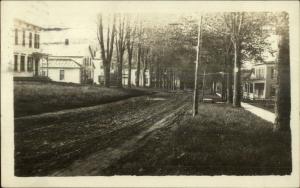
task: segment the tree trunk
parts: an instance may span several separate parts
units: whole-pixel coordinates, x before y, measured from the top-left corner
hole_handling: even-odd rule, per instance
[[[159,88],[159,63],[157,60],[156,65],[155,79],[155,88]]]
[[[233,102],[233,97],[232,82],[232,76],[233,78],[232,73],[233,71],[231,63],[231,59],[230,57],[227,65],[227,102],[228,104],[232,104]]]
[[[152,61],[149,65],[149,88],[152,88],[153,86],[153,67],[152,63],[153,63]]]
[[[240,107],[241,105],[241,73],[240,75],[241,70],[240,53],[240,46],[238,42],[237,41],[234,45],[234,79],[233,102],[233,106],[236,107]]]
[[[118,64],[117,67],[117,85],[118,87],[122,87],[122,74],[123,62],[123,58],[121,54],[120,53],[120,57],[117,64]]]
[[[289,39],[288,20],[287,15],[283,15],[283,18],[286,19],[285,21],[287,25],[283,28],[282,29],[279,34],[279,41],[278,48],[279,46],[278,60],[276,64],[277,72],[277,84],[275,102],[275,117],[276,115],[274,126],[274,131],[290,131],[290,115],[291,107],[290,84],[290,59],[289,54],[290,56],[289,47]]]
[[[202,103],[204,101],[205,91],[205,81],[206,77],[205,79],[206,73],[206,68],[204,67],[203,77],[202,84]]]
[[[128,55],[128,87],[131,88],[131,72],[132,64],[131,59],[132,59],[131,55]]]
[[[135,83],[136,81],[136,86],[139,87],[140,74],[140,70],[141,58],[141,45],[139,44],[138,48],[138,52],[137,67],[136,74],[136,78]]]
[[[145,87],[146,85],[146,69],[147,68],[143,67],[142,72],[142,86]]]
[[[159,87],[162,88],[163,88],[163,68],[160,68],[159,81]]]
[[[224,100],[225,102],[226,98],[226,88],[227,90],[226,85],[226,81],[224,77],[224,75],[222,75],[222,88],[221,92],[222,96],[222,100]]]
[[[110,64],[108,63],[103,63],[104,69],[104,86],[106,87],[110,87]]]

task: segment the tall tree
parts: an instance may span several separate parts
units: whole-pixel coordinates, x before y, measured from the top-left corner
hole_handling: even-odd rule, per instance
[[[142,45],[142,36],[143,32],[142,21],[140,21],[140,24],[138,30],[138,42],[137,49],[138,47],[137,52],[137,63],[136,78],[135,83],[136,81],[136,86],[139,87],[140,83],[140,75],[141,61],[141,57],[143,52]]]
[[[123,62],[123,58],[126,47],[126,39],[125,35],[126,33],[125,28],[125,15],[119,15],[118,26],[115,43],[116,44],[117,60],[117,85],[118,87],[122,87],[122,82]]]
[[[241,94],[242,96],[241,87],[241,66],[243,61],[249,59],[256,62],[258,61],[262,61],[262,51],[269,47],[265,39],[266,39],[267,35],[262,32],[262,27],[266,24],[266,20],[267,12],[258,13],[248,12],[233,12],[229,13],[224,13],[224,21],[226,25],[232,43],[233,51],[234,68],[233,69],[234,78],[233,100],[233,106],[237,107],[241,106]]]
[[[291,108],[290,85],[290,62],[289,39],[289,33],[288,12],[283,12],[278,16],[277,29],[277,34],[279,35],[279,39],[278,48],[279,48],[278,57],[276,65],[277,69],[277,85],[275,101],[275,114],[276,116],[274,126],[274,130],[285,131],[290,131],[290,114]]]
[[[241,105],[241,56],[240,58],[241,52],[241,41],[242,43],[241,36],[241,32],[242,26],[244,19],[244,13],[242,12],[233,12],[225,16],[225,21],[228,26],[230,30],[230,38],[232,42],[233,46],[234,56],[234,80],[233,101],[233,106],[238,107],[242,106]]]
[[[129,18],[128,20],[126,36],[126,44],[128,56],[128,87],[131,88],[131,77],[132,61],[133,53],[135,38],[136,26],[133,27],[135,28],[131,28],[130,22]]]
[[[104,86],[106,87],[110,87],[110,72],[111,62],[113,51],[114,40],[115,34],[115,24],[116,18],[114,14],[113,16],[113,23],[111,27],[110,27],[109,23],[107,29],[106,42],[106,46],[105,48],[105,44],[103,32],[103,21],[102,14],[100,14],[99,17],[99,23],[97,32],[97,36],[100,47],[101,55],[103,64],[104,72]],[[112,26],[112,30],[111,28]]]

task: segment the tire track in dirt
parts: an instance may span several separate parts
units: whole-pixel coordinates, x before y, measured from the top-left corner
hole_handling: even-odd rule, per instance
[[[56,172],[51,175],[56,176],[72,176],[87,175],[91,176],[96,175],[102,175],[102,170],[103,170],[109,167],[109,165],[118,160],[129,153],[134,151],[138,148],[143,146],[147,141],[147,137],[152,133],[157,130],[165,127],[170,126],[179,119],[181,115],[185,113],[188,106],[188,104],[183,104],[176,109],[171,110],[165,117],[157,121],[151,126],[141,132],[137,135],[134,136],[120,145],[113,147],[109,147],[105,149],[95,153],[83,160],[76,161],[69,167],[65,169]]]
[[[125,105],[126,110],[122,112],[122,107],[114,116],[115,119],[111,118],[104,126],[102,121],[106,121],[107,115],[101,116],[97,110],[93,108],[86,108],[97,116],[89,116],[85,119],[78,121],[75,113],[72,121],[66,122],[65,119],[59,118],[63,122],[56,121],[54,126],[43,127],[44,125],[38,123],[43,122],[43,118],[38,117],[33,118],[33,131],[28,130],[16,132],[17,137],[16,158],[16,175],[23,176],[43,176],[48,175],[57,170],[66,167],[76,160],[80,160],[88,156],[97,151],[120,144],[132,136],[138,134],[143,130],[152,125],[168,113],[179,106],[185,101],[187,97],[177,96],[173,96],[164,101],[151,101],[150,103],[139,105]],[[49,136],[49,133],[56,133],[51,136],[56,138],[43,138]],[[41,138],[50,143],[41,144]],[[139,106],[142,109],[134,109]],[[66,113],[63,115],[73,116]],[[70,133],[73,135],[63,135]],[[36,122],[36,118],[40,119]],[[84,112],[84,109],[79,110]],[[41,129],[38,128],[42,125]]]

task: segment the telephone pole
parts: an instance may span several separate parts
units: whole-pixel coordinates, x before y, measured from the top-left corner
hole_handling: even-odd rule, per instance
[[[197,53],[196,60],[195,75],[194,88],[193,105],[193,117],[198,114],[198,107],[199,95],[198,82],[198,78],[199,66],[201,63],[201,57],[202,39],[202,32],[201,34],[202,26],[202,14],[200,17],[198,29],[198,38]]]
[[[202,103],[204,101],[205,89],[205,81],[206,71],[206,67],[204,67],[204,70],[202,84]]]

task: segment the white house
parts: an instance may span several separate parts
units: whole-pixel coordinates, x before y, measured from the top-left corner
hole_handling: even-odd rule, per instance
[[[46,76],[55,81],[62,82],[82,83],[80,84],[88,83],[94,83],[94,71],[96,67],[94,63],[95,53],[88,41],[83,39],[69,38],[68,37],[72,29],[59,28],[52,30],[48,31],[46,40],[44,46],[45,51],[49,54],[48,62],[44,62],[42,66],[42,75]]]
[[[136,68],[132,68],[131,71],[131,84],[132,86],[136,86],[137,73],[137,69]],[[123,77],[122,82],[124,86],[127,86],[128,84],[128,70],[129,72],[128,68],[125,67],[123,70]],[[149,71],[148,68],[145,72],[145,78],[144,76],[145,82],[145,86],[150,86],[150,78]],[[139,81],[139,85],[142,86],[143,84],[143,78],[142,74],[143,74],[142,70],[140,70]]]
[[[277,60],[278,48],[278,36],[275,32],[275,27],[268,25],[262,28],[265,32],[269,33],[269,37],[267,37],[266,42],[270,43],[271,50],[266,50],[262,52],[263,60],[260,62],[255,62],[249,75],[243,78],[243,98],[256,99],[272,99],[275,97],[275,93],[276,73],[275,64]]]
[[[275,97],[275,83],[276,79],[275,74],[275,63],[273,62],[268,62],[270,63],[266,63],[256,64],[252,70],[248,78],[244,78],[243,87],[243,96],[244,98],[255,99],[271,99]]]
[[[13,68],[14,72],[13,73],[14,77],[29,77],[38,76],[40,71],[40,63],[42,60],[47,58],[47,54],[43,53],[41,46],[41,41],[40,34],[43,29],[42,27],[35,25],[19,19],[14,19],[14,28],[13,32],[14,32],[12,41],[14,41],[13,49],[14,53],[13,58]]]

